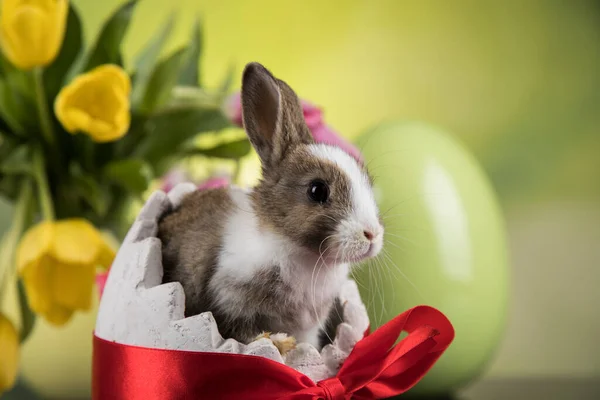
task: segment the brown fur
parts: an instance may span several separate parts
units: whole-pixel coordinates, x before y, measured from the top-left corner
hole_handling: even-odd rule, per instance
[[[350,190],[350,183],[342,170],[331,162],[314,157],[303,147],[298,147],[290,150],[286,157],[281,161],[278,168],[264,171],[262,180],[253,192],[252,197],[256,212],[260,220],[264,225],[310,249],[317,254],[324,251],[329,245],[327,238],[332,235],[339,221],[351,206],[347,194]],[[317,178],[327,183],[330,189],[329,201],[324,204],[314,203],[308,196],[309,184]]]
[[[343,308],[345,304],[342,304],[338,297],[336,298],[332,307],[330,311],[329,317],[320,336],[320,341],[321,347],[332,343],[333,338],[335,338],[337,331],[337,327],[343,322],[344,314]]]
[[[305,122],[300,101],[290,87],[284,82],[275,78],[268,70],[258,64],[252,63],[246,67],[243,77],[242,92],[243,121],[249,138],[262,161],[263,172],[269,171],[278,164],[294,146],[314,143],[311,133]]]
[[[220,282],[221,286],[238,293],[243,300],[239,306],[245,309],[244,317],[233,317],[217,305],[211,304],[210,308],[223,336],[236,338],[241,341],[251,341],[260,331],[276,332],[283,326],[290,327],[296,325],[296,315],[294,311],[295,307],[288,300],[291,288],[279,278],[279,266],[271,266],[265,268],[254,276],[249,282],[241,283],[232,280],[228,282]],[[210,298],[215,298],[219,294],[210,289]]]
[[[160,221],[158,235],[162,242],[163,262],[164,273],[163,282],[181,282],[186,296],[186,303],[185,312],[186,316],[194,315],[209,309],[208,297],[202,295],[206,289],[217,264],[218,253],[221,247],[224,224],[234,205],[226,188],[194,192],[185,197],[179,208],[167,215]]]

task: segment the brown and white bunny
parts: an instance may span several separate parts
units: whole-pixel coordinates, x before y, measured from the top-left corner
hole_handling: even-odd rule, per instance
[[[373,194],[371,180],[365,169],[352,157],[337,147],[315,143],[305,122],[299,100],[293,90],[258,63],[250,63],[244,69],[242,83],[242,105],[244,125],[248,136],[262,163],[262,181],[250,191],[232,187],[193,192],[184,198],[180,206],[161,219],[158,235],[163,244],[164,282],[179,281],[185,290],[187,316],[207,311],[212,312],[222,335],[247,343],[265,332],[280,332],[319,348],[321,331],[326,324],[351,264],[377,255],[382,247],[383,231]]]

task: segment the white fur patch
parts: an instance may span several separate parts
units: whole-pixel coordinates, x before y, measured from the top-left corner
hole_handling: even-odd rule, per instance
[[[317,157],[330,161],[337,165],[347,176],[351,184],[351,193],[354,218],[360,223],[364,224],[366,228],[376,229],[379,225],[378,216],[378,210],[369,181],[368,177],[352,157],[338,147],[321,144],[314,144],[309,146],[311,153]]]
[[[352,245],[348,250],[351,256],[355,254],[359,255],[364,251],[363,246],[368,246],[366,242],[359,246],[356,238],[362,235],[363,230],[368,230],[374,233],[377,238],[374,243],[376,254],[382,248],[382,237],[383,231],[378,216],[379,212],[368,177],[355,160],[355,159],[338,147],[322,144],[314,144],[309,146],[311,153],[318,158],[325,159],[337,165],[346,175],[350,182],[350,193],[352,208],[350,215],[340,223],[338,233],[343,240],[348,242]]]
[[[287,241],[282,237],[271,232],[261,231],[247,192],[234,189],[230,191],[233,202],[237,207],[228,220],[225,229],[222,249],[219,258],[219,268],[217,273],[222,273],[243,281],[250,280],[258,270],[269,265],[276,265],[286,254]]]

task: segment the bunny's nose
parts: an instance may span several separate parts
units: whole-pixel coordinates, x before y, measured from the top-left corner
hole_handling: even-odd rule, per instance
[[[372,242],[378,239],[378,238],[381,234],[383,229],[379,227],[380,228],[374,228],[368,227],[370,228],[364,228],[363,230],[363,234],[366,239],[370,242]]]

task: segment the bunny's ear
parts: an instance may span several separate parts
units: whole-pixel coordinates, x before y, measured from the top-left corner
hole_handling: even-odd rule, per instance
[[[275,78],[268,70],[258,63],[250,63],[244,68],[242,83],[242,110],[244,126],[251,142],[258,154],[264,166],[271,166],[277,164],[285,155],[288,150],[297,145],[314,143],[313,138],[305,122],[300,101],[292,89],[285,83]]]

